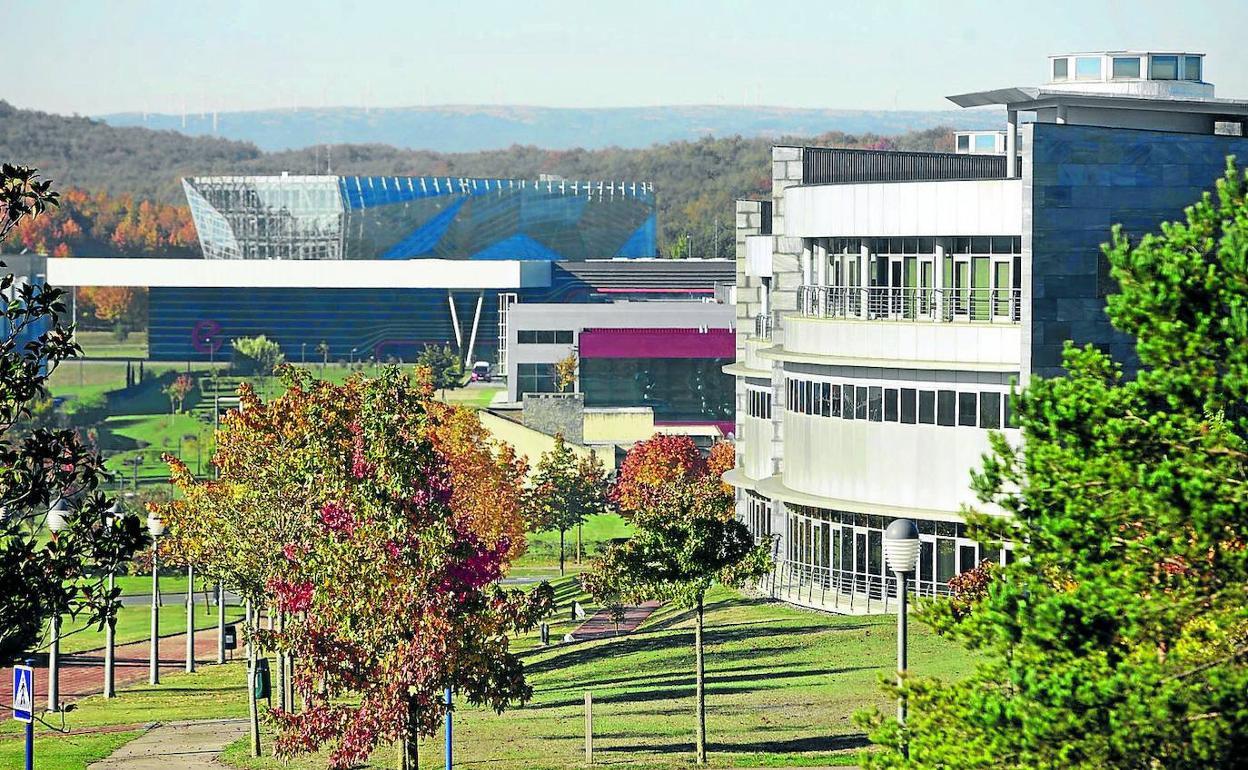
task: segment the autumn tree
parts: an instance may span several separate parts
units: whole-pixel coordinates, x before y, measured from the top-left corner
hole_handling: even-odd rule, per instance
[[[602,601],[664,600],[694,609],[696,702],[696,762],[706,763],[704,637],[704,602],[707,591],[716,584],[738,587],[767,573],[770,568],[769,544],[755,545],[748,528],[736,519],[733,493],[720,476],[731,467],[733,452],[730,444],[717,445],[708,458],[703,458],[690,437],[660,435],[632,447],[621,466],[614,494],[623,516],[633,527],[633,534],[624,544],[611,544],[594,565],[585,584]]]
[[[564,392],[575,383],[578,363],[576,353],[572,352],[566,357],[555,362],[555,385],[559,392]]]
[[[526,506],[531,527],[538,531],[559,531],[559,574],[565,574],[565,547],[566,533],[575,527],[579,527],[590,516],[607,512],[610,506],[610,489],[606,471],[596,456],[579,457],[566,442],[561,433],[554,436],[554,446],[540,457],[526,493]]]
[[[131,514],[109,519],[109,501],[100,486],[109,477],[100,459],[75,431],[38,421],[38,405],[47,401],[47,381],[61,362],[82,354],[72,339],[73,327],[65,323],[64,292],[46,285],[15,284],[12,273],[0,278],[0,293],[11,298],[0,313],[0,583],[0,660],[10,661],[40,644],[48,620],[68,613],[101,626],[115,616],[117,593],[105,590],[104,575],[121,567],[146,539],[139,519]],[[58,203],[58,196],[34,169],[4,164],[0,168],[0,242],[25,220],[36,219]],[[59,497],[70,502],[64,528],[44,539],[50,504]]]
[[[1212,194],[1186,209],[1184,221],[1162,224],[1160,232],[1132,242],[1116,227],[1104,252],[1120,291],[1108,298],[1108,316],[1117,329],[1134,338],[1140,367],[1133,377],[1124,376],[1123,364],[1092,346],[1065,348],[1066,377],[1031,380],[1013,403],[1024,436],[1021,450],[997,435],[973,486],[981,499],[1011,515],[971,515],[972,537],[1012,541],[1017,556],[965,604],[933,603],[923,615],[939,632],[973,649],[977,666],[970,676],[953,682],[913,676],[902,683],[909,711],[904,729],[889,715],[875,714],[865,720],[884,750],[865,754],[863,764],[875,768],[1145,768],[1190,769],[1243,767],[1248,753],[1248,479],[1248,193],[1248,178],[1232,166]]]
[[[507,515],[517,516],[522,465],[504,452],[489,460],[489,447],[469,448],[481,436],[461,412],[434,401],[428,381],[414,381],[390,366],[375,380],[356,374],[341,386],[315,379],[305,370],[287,367],[282,374],[287,387],[281,396],[263,403],[246,383],[240,390],[240,410],[229,414],[217,438],[218,479],[195,482],[183,464],[169,457],[182,497],[164,508],[173,542],[205,573],[228,582],[254,604],[274,600],[283,625],[279,632],[250,631],[256,645],[279,653],[279,671],[288,671],[291,657],[301,662],[292,681],[304,705],[303,711],[276,709],[277,751],[284,757],[329,746],[334,767],[349,766],[367,758],[380,742],[401,741],[407,762],[414,761],[415,739],[434,730],[446,707],[438,693],[453,686],[470,702],[499,708],[529,698],[520,662],[508,649],[508,634],[527,627],[548,608],[551,594],[547,587],[525,597],[493,588],[511,553]],[[480,477],[470,489],[456,489],[474,473]]]
[[[457,387],[462,383],[463,373],[463,363],[459,356],[447,345],[439,346],[425,345],[417,359],[417,364],[429,370],[433,386],[445,399],[445,389]]]

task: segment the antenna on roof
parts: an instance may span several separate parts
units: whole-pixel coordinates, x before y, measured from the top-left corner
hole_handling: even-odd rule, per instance
[[[332,175],[332,145],[328,144],[326,145],[327,159],[327,169],[326,173]]]

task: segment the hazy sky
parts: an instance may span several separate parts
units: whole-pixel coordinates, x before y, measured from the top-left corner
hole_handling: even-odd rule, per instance
[[[993,87],[1041,83],[1048,53],[1147,47],[1206,52],[1205,78],[1216,84],[1219,96],[1248,98],[1248,48],[1241,37],[1248,22],[1248,1],[1060,0],[879,0],[786,2],[782,0],[440,0],[254,0],[250,2],[174,0],[63,0],[54,3],[0,0],[5,37],[31,44],[24,62],[9,54],[0,97],[20,107],[87,114],[127,111],[169,112],[339,105],[517,104],[584,107],[671,104],[765,104],[804,107],[887,109],[949,108],[944,95]]]

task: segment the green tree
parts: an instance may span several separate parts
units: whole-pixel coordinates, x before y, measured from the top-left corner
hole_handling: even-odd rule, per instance
[[[0,278],[0,293],[12,298],[0,313],[0,660],[9,661],[39,646],[47,620],[67,613],[102,625],[115,617],[116,594],[105,591],[105,574],[122,566],[146,539],[138,517],[129,514],[110,521],[106,513],[111,503],[99,490],[108,475],[99,457],[71,430],[40,423],[48,378],[59,364],[82,353],[72,340],[73,327],[64,323],[63,291],[49,286],[15,285],[13,274]],[[34,169],[4,164],[0,168],[0,241],[26,217],[36,217],[58,202],[58,196]],[[69,504],[65,527],[43,542],[50,502],[63,497]]]
[[[610,509],[610,488],[607,474],[600,460],[592,454],[581,459],[565,441],[561,433],[556,433],[554,446],[540,457],[526,493],[526,508],[531,527],[537,531],[558,531],[560,536],[559,553],[560,575],[565,574],[565,548],[566,532],[581,525],[589,516],[604,513]]]
[[[689,436],[659,436],[633,446],[621,467],[615,493],[625,517],[634,527],[633,535],[625,543],[611,545],[595,563],[583,584],[601,601],[605,602],[663,600],[694,609],[695,628],[696,727],[696,761],[706,763],[704,633],[704,598],[714,584],[738,587],[770,570],[769,544],[755,544],[747,526],[736,520],[733,493],[720,478],[731,467],[733,451],[729,444],[716,445],[708,459],[703,459]]]
[[[441,392],[443,398],[448,387],[453,388],[461,385],[463,374],[463,362],[447,343],[440,347],[426,344],[417,359],[417,365],[428,368],[433,387]]]
[[[972,676],[956,683],[913,677],[901,686],[910,708],[904,730],[882,713],[863,718],[886,751],[866,754],[863,761],[872,768],[1242,768],[1248,753],[1248,483],[1248,208],[1245,176],[1231,165],[1215,191],[1187,209],[1185,218],[1131,244],[1117,227],[1104,251],[1120,290],[1107,301],[1113,326],[1134,338],[1140,366],[1134,378],[1124,376],[1124,365],[1091,346],[1065,349],[1067,377],[1033,381],[1015,400],[1024,449],[1010,446],[999,434],[973,483],[981,500],[1002,507],[1009,517],[973,514],[974,537],[1013,541],[1018,559],[995,576],[969,607],[940,602],[927,606],[923,615],[942,633],[977,651],[980,662]]]
[[[555,362],[555,385],[559,392],[564,392],[575,383],[578,364],[578,359],[575,352],[571,352],[568,356]]]

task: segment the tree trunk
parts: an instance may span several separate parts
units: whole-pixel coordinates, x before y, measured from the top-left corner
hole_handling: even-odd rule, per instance
[[[705,764],[707,760],[706,741],[706,731],[704,651],[704,641],[703,636],[704,614],[703,595],[697,597],[695,633],[696,663],[696,699],[697,721],[696,748],[696,760],[699,765]]]
[[[582,524],[578,523],[577,528],[576,557],[576,563],[581,565],[582,557]]]
[[[287,675],[286,656],[285,652],[279,652],[276,656],[277,677],[276,686],[278,693],[279,708],[284,712],[289,712],[290,710],[287,698],[286,675]],[[285,621],[285,612],[278,612],[276,619],[276,629],[279,634],[284,631]]]
[[[565,530],[561,529],[560,534],[559,560],[560,574],[562,577],[565,573]]]
[[[258,758],[261,754],[258,707],[255,697],[257,659],[255,645],[251,642],[250,633],[246,648],[247,658],[247,677],[248,689],[247,693],[250,733],[251,755]],[[259,628],[251,600],[247,603],[245,627],[249,631]]]
[[[399,742],[399,764],[400,770],[419,770],[417,725],[418,721],[416,705],[414,700],[408,699],[408,725],[406,734]]]

